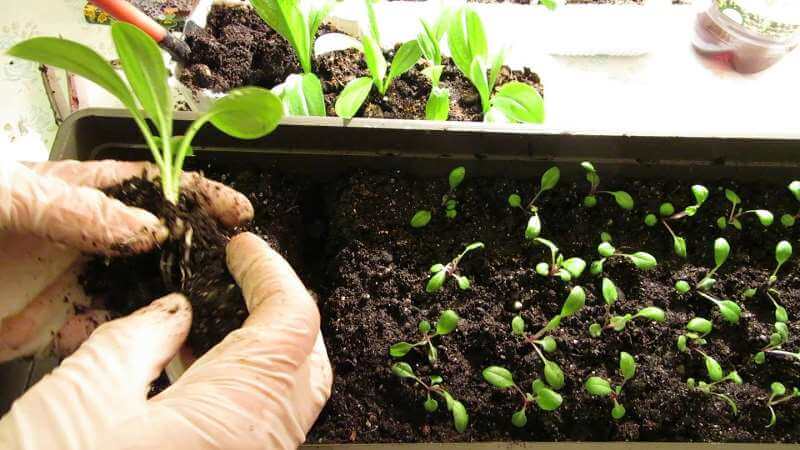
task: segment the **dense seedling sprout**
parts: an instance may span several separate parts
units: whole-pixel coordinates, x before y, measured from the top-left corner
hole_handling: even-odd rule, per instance
[[[775,425],[777,421],[777,417],[774,406],[791,401],[796,398],[800,398],[800,388],[795,387],[789,392],[784,384],[777,382],[773,382],[770,386],[770,395],[767,400],[767,407],[770,412],[770,421],[766,427],[769,428]]]
[[[462,290],[470,289],[471,283],[467,277],[463,276],[458,273],[458,265],[464,256],[471,251],[484,248],[484,244],[480,242],[476,242],[469,245],[456,257],[452,261],[445,265],[439,263],[435,264],[430,268],[430,272],[433,273],[426,286],[426,292],[431,293],[438,292],[442,287],[448,275],[452,276],[456,280],[458,287]]]
[[[542,276],[553,277],[558,277],[566,282],[580,277],[586,266],[586,262],[582,259],[577,257],[565,258],[556,245],[552,242],[544,238],[536,237],[533,242],[549,247],[550,255],[550,263],[545,262],[541,262],[536,265],[535,269],[538,274]]]
[[[448,219],[454,219],[458,213],[457,209],[458,203],[455,195],[456,189],[460,186],[464,179],[466,174],[466,170],[462,165],[452,170],[448,176],[448,182],[449,188],[448,192],[443,195],[441,202],[441,207],[444,211],[445,215]],[[426,209],[422,209],[415,212],[410,221],[410,225],[414,228],[421,228],[427,226],[431,220],[433,215],[432,211]]]
[[[531,384],[531,392],[527,392],[514,382],[512,373],[507,368],[496,366],[492,366],[483,370],[482,374],[484,379],[494,387],[505,390],[512,389],[520,395],[521,403],[520,408],[514,412],[511,418],[511,422],[515,427],[522,428],[527,424],[527,413],[530,406],[535,405],[545,411],[553,411],[560,407],[562,403],[562,396],[548,387],[546,383],[539,379],[535,379]]]
[[[707,272],[705,276],[695,284],[694,289],[686,280],[681,280],[677,282],[675,288],[678,293],[683,294],[689,293],[693,289],[697,295],[713,303],[718,309],[722,317],[727,321],[734,324],[738,324],[741,314],[741,308],[738,304],[731,300],[721,299],[709,292],[716,282],[715,274],[728,258],[730,254],[730,246],[727,240],[720,237],[715,240],[714,245],[714,256],[715,264],[714,268]]]
[[[611,412],[612,417],[616,420],[622,419],[626,413],[625,407],[618,401],[625,383],[634,377],[636,372],[636,362],[633,356],[626,352],[620,352],[619,373],[622,378],[622,382],[618,385],[613,387],[610,381],[601,377],[593,376],[587,379],[584,386],[587,392],[594,396],[608,397],[612,400],[613,404]]]
[[[781,216],[781,221],[782,225],[788,228],[794,226],[797,220],[800,219],[800,211],[799,211],[793,215],[789,214],[785,214]],[[794,198],[800,203],[800,181],[792,181],[788,186],[789,191],[793,194]]]
[[[632,253],[623,253],[618,251],[609,241],[604,240],[597,247],[598,253],[602,258],[592,262],[590,268],[591,275],[598,275],[602,273],[605,261],[613,257],[621,257],[627,259],[636,266],[639,270],[648,270],[652,269],[657,265],[657,261],[654,256],[646,252],[640,251]]]
[[[786,358],[794,359],[800,362],[800,352],[794,353],[782,349],[783,345],[789,341],[789,330],[787,324],[784,322],[776,322],[774,325],[774,331],[770,336],[768,344],[757,353],[753,358],[755,363],[760,365],[765,363],[767,354]]]
[[[675,254],[683,258],[687,258],[687,248],[685,238],[677,234],[670,225],[671,222],[694,216],[707,199],[709,194],[708,189],[701,185],[693,185],[691,189],[693,195],[695,199],[695,204],[689,206],[679,212],[675,212],[675,208],[672,203],[662,203],[659,208],[659,212],[660,219],[655,214],[651,213],[646,216],[644,220],[645,224],[650,227],[657,225],[660,221],[673,239],[673,250]]]
[[[452,11],[444,6],[438,17],[432,24],[424,19],[420,19],[423,30],[418,36],[417,41],[422,55],[429,65],[422,72],[429,78],[432,87],[425,110],[427,120],[447,120],[450,106],[450,94],[447,88],[440,87],[440,79],[443,71],[442,54],[440,43],[447,31],[452,15]]]
[[[741,218],[748,214],[757,216],[759,221],[765,228],[772,224],[774,219],[773,215],[770,211],[762,209],[746,210],[741,206],[742,200],[735,192],[729,189],[725,189],[725,197],[731,204],[731,209],[728,217],[719,217],[717,220],[717,226],[724,230],[729,224],[738,230],[742,230],[742,225]]]
[[[445,400],[447,409],[452,415],[454,427],[458,432],[464,432],[468,426],[469,420],[468,412],[463,404],[459,401],[453,398],[442,386],[443,380],[441,376],[434,375],[430,377],[430,382],[426,383],[415,374],[411,366],[404,362],[394,363],[391,370],[397,376],[404,379],[411,379],[426,391],[427,397],[423,405],[426,411],[430,413],[437,411],[439,406],[437,401],[431,396],[433,394]]]
[[[643,308],[634,314],[616,315],[612,315],[611,308],[619,298],[619,292],[616,286],[611,279],[603,277],[601,285],[601,289],[605,304],[605,324],[593,323],[589,329],[590,335],[594,337],[599,337],[602,333],[602,329],[612,329],[615,331],[623,331],[626,327],[628,323],[638,318],[645,319],[661,323],[666,320],[666,313],[661,309],[654,306],[650,306]]]
[[[687,384],[690,388],[721,399],[725,401],[731,408],[735,414],[739,414],[737,405],[733,399],[725,393],[717,392],[720,384],[729,381],[738,384],[742,384],[742,379],[735,370],[725,374],[719,363],[713,358],[699,350],[694,350],[703,355],[708,376],[710,382],[700,380],[698,381],[693,378],[687,379]]]
[[[575,286],[571,290],[563,305],[560,313],[552,318],[544,327],[534,334],[528,333],[526,329],[527,325],[521,316],[514,317],[511,323],[512,334],[520,337],[531,344],[544,366],[544,378],[551,387],[557,390],[564,386],[564,374],[559,365],[546,358],[544,353],[556,352],[557,346],[555,339],[547,334],[560,327],[562,319],[572,316],[585,306],[585,292],[581,286]]]
[[[441,313],[433,328],[428,320],[422,320],[418,325],[418,329],[421,335],[421,340],[415,343],[401,342],[395,344],[390,347],[390,355],[395,358],[402,358],[414,348],[419,347],[425,347],[429,361],[434,364],[438,358],[438,352],[432,340],[437,337],[449,334],[457,328],[459,317],[455,311],[451,310],[446,310]]]
[[[585,161],[580,164],[586,172],[586,178],[590,185],[590,189],[588,193],[584,198],[583,204],[587,207],[592,207],[596,206],[598,201],[597,196],[600,194],[609,195],[614,198],[619,207],[625,210],[632,210],[634,206],[634,201],[630,194],[624,191],[599,191],[600,179],[598,173],[591,162]]]
[[[712,322],[704,318],[699,317],[695,317],[688,322],[686,326],[686,332],[677,337],[677,347],[680,351],[685,353],[689,351],[691,344],[692,348],[701,346],[706,344],[707,340],[704,338],[713,331],[713,326]]]
[[[557,184],[560,178],[560,170],[554,166],[545,171],[540,180],[540,185],[538,191],[526,206],[522,206],[522,199],[520,195],[516,193],[509,196],[507,201],[510,206],[514,208],[518,208],[530,216],[524,233],[525,239],[530,240],[537,238],[540,235],[542,226],[540,218],[538,214],[539,209],[536,202],[542,193],[553,189]]]
[[[781,241],[776,246],[775,253],[775,257],[777,265],[768,280],[766,294],[772,303],[775,309],[775,318],[776,322],[782,322],[787,323],[789,319],[787,310],[779,304],[776,298],[780,298],[780,292],[774,287],[778,280],[778,273],[781,267],[791,258],[793,250],[791,244],[787,241]]]

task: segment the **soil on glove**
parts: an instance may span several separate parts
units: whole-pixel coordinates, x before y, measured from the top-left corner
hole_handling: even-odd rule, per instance
[[[755,365],[751,356],[766,345],[773,328],[774,310],[763,289],[774,266],[774,245],[782,239],[798,243],[800,227],[784,228],[777,220],[783,213],[796,213],[798,204],[782,184],[709,183],[710,198],[695,217],[673,222],[673,230],[687,239],[688,260],[674,256],[670,236],[663,226],[645,227],[643,217],[667,200],[680,209],[693,203],[688,182],[603,179],[601,189],[628,191],[637,201],[634,211],[622,211],[609,196],[601,195],[595,208],[581,206],[588,183],[565,180],[538,200],[544,236],[556,243],[565,256],[595,260],[602,230],[611,234],[613,245],[621,252],[647,251],[659,260],[656,269],[640,271],[624,258],[613,257],[604,264],[604,272],[619,288],[619,299],[610,312],[621,315],[652,305],[666,310],[665,323],[636,319],[623,331],[605,330],[599,339],[589,336],[589,326],[606,318],[600,277],[585,273],[570,283],[538,275],[533,268],[549,257],[545,248],[523,240],[528,215],[507,205],[507,196],[516,192],[527,202],[539,181],[470,177],[457,189],[458,215],[447,220],[440,208],[441,197],[448,189],[446,179],[419,179],[400,172],[350,172],[331,182],[256,170],[207,169],[207,176],[221,180],[247,195],[256,209],[255,221],[247,226],[287,257],[309,288],[319,294],[323,331],[335,376],[332,397],[308,437],[308,442],[377,442],[529,440],[534,441],[580,440],[800,442],[800,398],[776,406],[778,423],[769,429],[766,403],[770,383],[778,380],[791,388],[800,382],[800,363],[770,354],[765,365]],[[102,294],[120,314],[128,312],[173,289],[186,293],[195,307],[190,343],[200,354],[240,324],[246,313],[240,292],[225,268],[224,246],[231,234],[200,210],[191,197],[184,197],[177,208],[163,203],[156,185],[136,179],[108,192],[113,196],[155,212],[175,228],[179,218],[194,231],[188,264],[178,264],[186,250],[180,237],[153,254],[94,261],[85,282],[93,293]],[[546,357],[560,365],[565,375],[562,406],[553,413],[530,409],[526,428],[513,428],[509,417],[520,405],[519,396],[490,387],[480,374],[489,365],[507,366],[523,390],[543,374],[542,362],[528,343],[510,333],[510,321],[519,313],[534,333],[557,314],[572,285],[582,285],[587,293],[586,306],[552,333],[558,349]],[[419,340],[418,324],[422,319],[434,322],[444,309],[454,309],[462,318],[455,333],[434,339],[440,358],[432,365],[422,351],[413,350],[404,358],[419,376],[442,375],[444,388],[468,408],[471,424],[465,433],[457,433],[444,406],[430,415],[423,410],[424,390],[393,375],[388,350],[393,343]],[[697,294],[677,294],[673,286],[677,280],[699,281],[713,264],[713,240],[721,236],[730,241],[731,255],[719,271],[711,294],[740,303],[743,311],[739,324],[725,322],[715,307]],[[601,376],[619,384],[618,361],[621,350],[634,355],[638,365],[635,377],[626,383],[619,399],[628,411],[623,420],[612,420],[610,399],[589,396],[582,385],[589,376]],[[783,349],[799,350],[800,278],[796,256],[779,271],[779,302],[789,311],[791,337]],[[487,246],[464,257],[458,270],[473,283],[470,290],[460,291],[451,278],[436,295],[424,292],[431,264],[449,262],[467,244],[481,240]],[[725,371],[738,370],[744,384],[722,383],[717,389],[738,403],[738,416],[722,400],[687,387],[686,378],[709,381],[699,349],[716,359]],[[716,220],[730,211],[721,188],[734,188],[748,208],[767,208],[775,214],[776,222],[766,229],[751,214],[742,218],[743,230],[716,228]],[[676,339],[696,315],[714,321],[708,343],[683,354],[676,349]],[[407,221],[420,207],[434,210],[433,220],[423,229],[412,229]],[[743,297],[747,288],[759,288],[754,298]]]

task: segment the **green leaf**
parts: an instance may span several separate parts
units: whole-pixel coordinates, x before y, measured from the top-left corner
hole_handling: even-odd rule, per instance
[[[389,70],[389,74],[385,82],[383,91],[385,92],[391,84],[392,80],[393,80],[409,70],[415,65],[420,58],[421,52],[418,44],[416,40],[405,42],[397,51],[393,59]]]
[[[412,344],[405,342],[400,342],[395,344],[390,347],[390,354],[392,357],[399,358],[404,356],[409,353],[410,350],[414,347]]]
[[[614,316],[610,319],[610,323],[615,331],[620,331],[624,330],[629,320],[627,317],[623,316]]]
[[[418,329],[421,334],[426,335],[430,332],[431,328],[431,324],[427,320],[423,320],[419,322]]]
[[[726,229],[727,225],[727,221],[725,217],[719,217],[716,223],[718,228],[722,230]]]
[[[703,204],[706,200],[708,198],[709,192],[707,188],[701,185],[693,185],[691,189],[693,194],[696,201],[696,205],[699,206]],[[689,214],[690,216],[695,214]]]
[[[521,335],[524,333],[526,325],[524,319],[518,315],[513,318],[511,323],[512,331],[513,335]]]
[[[773,223],[774,219],[773,215],[770,211],[764,210],[753,210],[754,214],[758,217],[759,222],[765,227],[769,226]]]
[[[608,396],[613,392],[611,388],[610,383],[606,380],[599,377],[594,376],[587,379],[585,383],[585,388],[588,393],[595,396]]]
[[[485,59],[488,53],[488,47],[485,34],[481,20],[476,12],[468,8],[462,8],[455,13],[450,21],[448,35],[448,45],[454,62],[461,71],[466,75],[470,73],[470,66],[472,62],[481,59]]]
[[[551,361],[547,360],[544,363],[544,373],[545,379],[550,386],[557,390],[562,388],[565,384],[563,371],[561,369],[557,364]]]
[[[425,401],[423,405],[425,410],[430,413],[434,412],[439,409],[438,408],[438,403],[435,399],[428,397],[426,401]]]
[[[320,5],[311,8],[308,15],[309,52],[309,56],[314,56],[310,54],[313,49],[313,43],[320,27],[325,19],[329,14],[333,6],[333,1],[326,0]]]
[[[607,258],[613,256],[616,251],[616,250],[610,243],[606,242],[602,242],[602,243],[598,245],[597,250],[600,255]]]
[[[699,290],[707,290],[716,283],[716,279],[707,277],[704,277],[699,283],[698,281],[697,288]]]
[[[574,286],[571,290],[562,307],[560,315],[562,317],[568,317],[574,314],[585,305],[585,290],[580,286]]]
[[[699,317],[695,317],[689,321],[686,327],[689,331],[691,331],[705,335],[711,332],[713,327],[712,322],[704,318]]]
[[[785,263],[792,255],[793,250],[792,246],[789,242],[784,240],[779,242],[776,247],[775,254],[776,261],[781,265]]]
[[[423,28],[423,32],[418,35],[417,40],[421,53],[425,59],[436,64],[440,63],[441,55],[439,49],[439,45],[434,31],[431,27],[424,19],[420,19],[420,22]]]
[[[453,274],[456,279],[459,289],[463,290],[467,290],[470,288],[471,284],[470,280],[466,277]]]
[[[581,167],[588,173],[596,173],[596,170],[591,162],[587,161],[584,161],[580,163]]]
[[[800,181],[792,181],[788,186],[788,188],[798,202],[800,202]]]
[[[561,322],[562,317],[561,315],[557,315],[550,320],[545,327],[545,331],[548,332],[552,331],[559,327]]]
[[[523,428],[527,424],[527,420],[526,411],[524,407],[523,408],[513,413],[511,421],[513,426],[519,428]]]
[[[311,72],[310,62],[311,56],[311,34],[308,23],[300,10],[298,2],[275,0],[254,0],[250,2],[258,14],[266,23],[288,41],[295,50],[306,74]]]
[[[716,267],[719,268],[727,259],[730,253],[730,246],[728,242],[725,238],[720,237],[715,240],[714,245],[714,256]]]
[[[504,48],[495,55],[492,59],[492,63],[490,69],[489,77],[488,82],[490,92],[494,89],[496,83],[503,66],[506,56],[507,50]]]
[[[221,131],[233,137],[240,139],[255,139],[260,138],[270,133],[278,126],[283,115],[283,107],[280,99],[268,90],[256,87],[245,87],[229,91],[227,95],[214,102],[206,114],[213,125]]]
[[[583,205],[586,207],[591,208],[597,205],[597,200],[596,196],[592,195],[588,195],[584,198]],[[590,174],[586,176],[589,177],[589,175],[593,175],[594,174]]]
[[[562,396],[556,392],[550,389],[544,387],[537,392],[536,402],[540,409],[547,411],[553,411],[559,408],[563,401]]]
[[[704,356],[705,364],[709,377],[713,381],[718,381],[722,380],[723,376],[723,371],[719,363],[714,359],[709,356]]]
[[[536,273],[537,273],[542,276],[549,276],[550,274],[550,269],[549,264],[542,262],[541,262],[536,265],[535,269]]]
[[[464,254],[465,254],[471,251],[484,248],[484,244],[481,242],[476,242],[469,244],[465,249],[463,253]]]
[[[536,239],[539,235],[541,231],[541,221],[538,215],[535,214],[529,218],[525,231],[525,239],[528,240]]]
[[[765,352],[761,351],[754,356],[754,362],[759,365],[764,363],[766,358]]]
[[[770,413],[770,420],[766,428],[770,428],[775,425],[777,421],[777,417],[775,413],[774,408],[770,405],[768,405],[768,409]]]
[[[427,101],[425,109],[425,119],[430,120],[445,121],[449,118],[450,102],[450,95],[448,89],[434,86]]]
[[[508,202],[509,206],[514,207],[521,207],[521,197],[517,194],[511,194],[508,198]]]
[[[428,282],[426,286],[426,292],[431,293],[438,292],[441,288],[445,280],[447,275],[447,271],[442,270],[431,277]]]
[[[663,217],[667,217],[673,215],[675,212],[674,204],[667,202],[660,204],[659,211],[659,215]]]
[[[647,214],[645,217],[644,222],[648,227],[652,227],[656,225],[658,221],[657,217],[653,214]]]
[[[455,330],[458,324],[459,318],[458,314],[454,311],[449,309],[442,312],[436,324],[436,330],[437,334],[441,335],[445,335],[450,333]]]
[[[541,340],[536,342],[541,345],[542,349],[547,353],[551,353],[555,351],[557,347],[557,344],[555,340],[552,336],[546,336]]]
[[[615,404],[612,409],[611,413],[612,417],[616,420],[620,420],[621,419],[625,416],[626,412],[625,408],[622,404],[616,403]]]
[[[125,22],[114,22],[111,27],[112,37],[124,72],[129,84],[139,103],[158,128],[161,136],[172,136],[172,112],[173,108],[170,91],[167,83],[168,75],[162,54],[155,42],[151,37],[137,27]]]
[[[129,110],[136,116],[140,116],[138,107],[131,92],[120,76],[115,72],[110,63],[93,50],[81,44],[61,38],[45,37],[35,37],[16,44],[7,51],[8,55],[60,68],[89,80],[98,85],[116,97]]]
[[[502,367],[496,366],[490,366],[483,370],[482,374],[484,379],[493,386],[502,389],[506,389],[515,385],[513,378],[513,376],[510,371]]]
[[[783,214],[780,219],[783,226],[787,228],[794,226],[796,221],[795,217],[789,214]]]
[[[557,184],[560,178],[560,171],[557,166],[553,166],[546,171],[544,173],[541,177],[540,184],[540,191],[547,191],[553,189]]]
[[[728,200],[735,206],[741,203],[742,202],[739,196],[733,191],[729,189],[725,189],[725,195]]]
[[[363,104],[372,89],[372,79],[365,77],[361,77],[350,81],[341,92],[336,100],[335,107],[336,114],[340,117],[347,119],[353,118]]]
[[[456,400],[454,400],[452,404],[452,414],[454,422],[454,427],[458,432],[463,433],[466,429],[468,425],[469,421],[469,417],[466,409],[462,403]]]
[[[723,399],[731,408],[734,414],[734,415],[738,415],[738,408],[735,402],[728,395],[715,393],[714,395],[715,395]]]
[[[432,344],[429,342],[427,348],[428,346],[428,356],[427,354],[430,363],[433,365],[438,358],[438,351],[436,347]]]
[[[657,307],[652,306],[641,309],[636,315],[636,317],[643,317],[653,321],[660,322],[664,322],[666,319],[664,311]]]
[[[644,270],[648,270],[654,268],[657,264],[656,259],[651,255],[645,252],[637,252],[631,255],[627,255],[628,257],[638,269]]]
[[[463,181],[466,174],[466,170],[463,166],[459,166],[454,169],[449,173],[448,180],[449,185],[451,190],[455,190]]]
[[[437,375],[431,375],[430,378],[431,385],[435,385],[443,383],[443,379],[441,376]]]
[[[571,278],[579,278],[586,267],[586,263],[583,259],[576,257],[566,259],[561,265],[571,276]]]
[[[604,277],[602,281],[602,294],[606,304],[611,305],[618,300],[618,291],[613,281],[608,278]]]
[[[597,323],[593,323],[589,328],[589,333],[591,337],[597,337],[601,336],[602,332],[602,327],[601,325]]]
[[[472,61],[467,77],[472,82],[479,94],[481,101],[482,109],[485,113],[491,107],[490,96],[491,92],[489,91],[488,80],[486,77],[486,72],[481,60],[477,59]],[[510,120],[502,109],[498,108],[493,108],[491,109],[496,110],[503,114],[503,116]]]
[[[632,197],[628,193],[624,191],[615,191],[611,193],[614,197],[617,204],[622,208],[626,210],[632,210],[634,206],[634,201]]]
[[[384,94],[388,83],[383,82],[386,78],[387,63],[382,50],[377,42],[370,35],[362,35],[361,39],[363,48],[364,58],[373,83],[380,93]]]
[[[620,352],[620,373],[626,381],[630,379],[635,375],[636,369],[636,362],[633,356],[626,352]]]
[[[606,233],[605,231],[600,233],[600,238],[602,242],[609,242],[609,244],[612,240],[612,239],[611,235],[607,232]]]
[[[541,96],[536,89],[527,84],[516,81],[513,81],[501,86],[492,99],[491,103],[494,108],[500,109],[506,117],[515,122],[528,123],[544,123],[544,102]]]
[[[437,273],[442,271],[446,268],[445,267],[443,264],[439,263],[432,265],[430,269],[429,269],[431,273]]]
[[[379,0],[365,0],[369,25],[369,31],[370,35],[375,41],[380,42],[380,34],[376,14],[374,10],[373,3]]]
[[[677,347],[680,351],[685,353],[688,350],[687,345],[687,337],[684,335],[680,335],[677,340]]]
[[[320,80],[312,73],[306,74],[293,74],[288,76],[279,95],[289,116],[315,116],[322,117],[326,115],[326,112],[322,87]]]
[[[416,375],[415,375],[413,370],[409,364],[404,362],[394,363],[391,370],[397,376],[401,378],[411,378],[416,379]]]
[[[786,390],[785,385],[779,382],[774,382],[770,384],[770,389],[773,395],[778,396],[783,396],[786,392]]]
[[[411,227],[416,228],[421,228],[426,226],[430,221],[432,217],[432,213],[427,210],[418,210],[412,217],[410,221]]]
[[[690,287],[689,283],[683,280],[680,280],[676,282],[675,286],[675,290],[679,293],[684,294],[690,291],[691,287]]]
[[[786,323],[789,321],[788,317],[788,313],[787,311],[784,307],[780,306],[776,306],[775,313],[775,318],[777,322],[781,322]]]
[[[686,242],[684,238],[680,236],[673,236],[673,248],[676,255],[683,258],[687,258],[687,253]]]
[[[717,305],[721,314],[725,320],[729,322],[734,324],[738,323],[740,318],[741,310],[740,306],[734,302],[730,300],[724,300],[717,303]]]

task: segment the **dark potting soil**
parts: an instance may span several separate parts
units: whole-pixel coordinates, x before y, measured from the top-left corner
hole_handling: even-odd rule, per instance
[[[292,48],[285,40],[267,26],[253,10],[247,8],[213,7],[209,16],[207,28],[187,37],[187,42],[192,49],[191,60],[180,77],[181,81],[194,90],[205,89],[220,92],[247,85],[253,85],[271,88],[283,82],[288,75],[302,71]],[[422,72],[424,65],[419,64],[394,81],[384,97],[374,89],[356,116],[365,117],[408,119],[425,119],[425,107],[431,88],[430,81]],[[316,58],[313,62],[316,73],[322,81],[328,115],[335,116],[334,106],[336,98],[348,82],[357,77],[369,76],[365,60],[360,52],[353,49],[333,52]],[[459,71],[450,58],[445,58],[441,86],[450,89],[451,105],[449,120],[462,121],[480,121],[483,116],[477,91]],[[543,93],[540,77],[528,68],[516,72],[504,67],[498,79],[497,87],[513,80],[528,83]],[[387,61],[391,61],[394,51],[386,52]]]
[[[800,410],[797,399],[777,406],[778,423],[769,429],[766,402],[770,383],[776,380],[795,387],[800,381],[800,364],[770,355],[766,365],[754,365],[752,355],[766,344],[772,330],[773,308],[762,289],[774,266],[774,246],[781,239],[798,242],[800,227],[785,229],[776,218],[799,207],[779,179],[780,184],[708,183],[711,196],[695,218],[674,222],[674,229],[688,240],[689,259],[673,256],[671,239],[663,227],[647,228],[641,219],[666,199],[680,208],[693,203],[688,183],[654,180],[603,179],[602,189],[629,191],[637,202],[633,212],[622,211],[609,197],[601,196],[599,206],[589,209],[580,206],[588,185],[564,180],[539,200],[543,236],[555,242],[567,257],[579,256],[588,262],[596,258],[600,231],[610,232],[614,246],[622,252],[647,251],[659,260],[656,269],[641,272],[625,260],[613,258],[606,262],[604,275],[615,281],[621,297],[611,310],[615,314],[631,313],[651,304],[667,311],[666,323],[635,320],[623,332],[605,331],[600,338],[590,338],[587,327],[605,316],[599,278],[587,273],[571,284],[537,275],[533,267],[548,258],[544,247],[523,242],[526,215],[507,206],[507,197],[515,191],[529,200],[538,181],[467,177],[457,191],[458,216],[450,221],[437,208],[447,188],[447,179],[419,179],[400,172],[356,172],[327,183],[250,170],[229,172],[221,169],[206,172],[244,192],[253,201],[257,215],[251,227],[285,253],[309,287],[319,294],[323,331],[335,376],[332,397],[309,435],[308,442],[368,442],[553,440],[714,441],[800,442]],[[508,367],[523,390],[542,375],[542,365],[530,345],[510,333],[510,320],[520,313],[534,332],[559,312],[572,284],[586,288],[587,306],[553,332],[559,348],[547,357],[559,364],[566,375],[562,406],[553,413],[530,409],[526,428],[513,428],[509,417],[519,406],[519,397],[490,387],[480,374],[490,364]],[[454,309],[462,318],[455,333],[435,339],[440,359],[432,366],[423,353],[413,350],[404,358],[420,376],[442,375],[445,388],[469,410],[470,426],[464,434],[457,433],[445,408],[429,415],[423,410],[424,392],[412,383],[393,376],[388,348],[397,341],[417,341],[419,320],[434,321],[444,309]],[[723,383],[718,390],[735,399],[740,411],[736,416],[722,400],[688,388],[685,379],[708,380],[702,357],[697,352],[679,353],[674,342],[695,315],[713,320],[714,328],[702,350],[718,360],[726,372],[737,369],[744,384]],[[739,325],[727,324],[707,300],[692,294],[676,295],[673,286],[679,279],[698,281],[713,263],[713,239],[726,236],[733,252],[719,271],[712,293],[739,302],[744,310]],[[621,421],[612,420],[610,399],[590,397],[582,385],[589,376],[603,376],[619,384],[618,361],[621,350],[634,355],[638,364],[636,376],[626,383],[620,398],[628,413]],[[462,275],[471,278],[473,288],[461,292],[450,278],[438,294],[424,292],[431,264],[449,262],[467,243],[484,241],[486,248],[466,255],[459,267]],[[729,210],[721,188],[733,188],[744,200],[745,208],[767,208],[775,213],[776,223],[766,229],[746,215],[743,231],[718,229],[714,221]],[[779,273],[780,302],[789,311],[791,336],[784,348],[795,352],[799,347],[800,275],[795,256]],[[119,262],[113,259],[110,266],[96,265],[95,274],[107,277],[112,287],[159,285],[157,260],[128,266],[127,279],[107,270]],[[436,210],[431,224],[420,230],[409,228],[408,219],[421,207]],[[759,287],[756,297],[743,299],[744,289]],[[201,315],[196,311],[195,320],[217,320]]]

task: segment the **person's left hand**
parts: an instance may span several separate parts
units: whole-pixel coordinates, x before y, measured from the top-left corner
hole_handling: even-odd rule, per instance
[[[77,280],[86,253],[114,256],[124,249],[129,252],[144,252],[156,247],[167,237],[168,231],[157,217],[144,210],[127,206],[104,195],[99,189],[116,185],[137,175],[152,180],[158,176],[158,169],[150,163],[109,161],[79,162],[73,160],[30,164],[8,162],[0,163],[0,317],[0,362],[32,354],[47,348],[54,339],[60,354],[69,354],[84,340],[97,324],[109,319],[105,311],[94,309],[92,300],[86,297]],[[195,173],[185,173],[181,183],[183,192],[196,198],[202,207],[226,225],[232,226],[253,218],[253,208],[245,196],[221,184],[206,179]],[[85,312],[75,315],[76,307]]]

